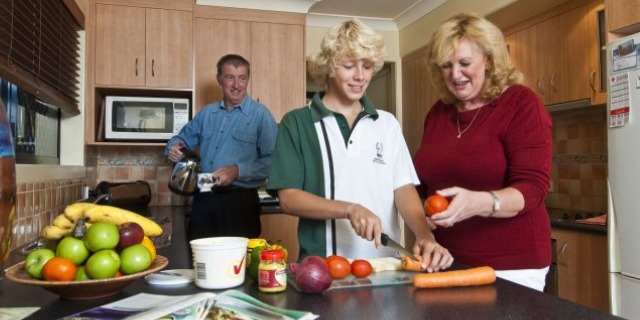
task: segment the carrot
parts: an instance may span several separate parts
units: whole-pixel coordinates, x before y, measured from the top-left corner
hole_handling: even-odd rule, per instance
[[[410,271],[424,271],[426,268],[425,269],[421,268],[421,263],[423,259],[421,255],[420,255],[415,258],[418,258],[418,261],[415,261],[408,256],[403,256],[401,260],[401,267],[403,270]]]
[[[458,305],[462,304],[469,305],[487,305],[496,303],[497,299],[497,291],[495,286],[483,285],[485,286],[477,286],[450,288],[434,288],[429,290],[425,290],[414,287],[412,294],[414,301],[419,304],[428,304],[440,306],[445,305]]]
[[[464,270],[446,271],[434,273],[424,273],[415,275],[413,279],[413,285],[418,288],[437,288],[450,287],[467,286],[482,285],[494,283],[496,278],[495,271],[492,267],[484,266]]]

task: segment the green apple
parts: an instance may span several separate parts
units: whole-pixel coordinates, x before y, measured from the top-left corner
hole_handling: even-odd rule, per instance
[[[93,224],[88,228],[84,237],[84,241],[87,248],[92,252],[96,252],[100,250],[107,249],[114,249],[118,245],[119,241],[119,233],[118,228],[115,224],[107,222],[98,222]]]
[[[43,279],[42,270],[45,263],[51,258],[55,257],[55,253],[53,250],[46,248],[40,248],[30,252],[26,259],[24,267],[27,274],[34,278]]]
[[[62,239],[58,245],[56,249],[56,256],[61,257],[68,259],[73,262],[77,266],[82,265],[86,260],[89,257],[90,253],[85,245],[84,240],[69,236]]]
[[[115,250],[111,249],[105,249],[94,253],[88,258],[85,266],[85,270],[91,279],[101,279],[112,278],[116,274],[120,267],[121,261],[120,257]]]
[[[91,279],[87,273],[86,271],[86,267],[84,266],[79,266],[77,269],[75,279],[74,277],[74,281],[82,281],[89,280]]]
[[[120,254],[121,262],[120,270],[125,275],[136,273],[145,270],[150,266],[152,262],[151,255],[150,251],[144,245],[140,244],[135,244],[129,246],[122,250]]]

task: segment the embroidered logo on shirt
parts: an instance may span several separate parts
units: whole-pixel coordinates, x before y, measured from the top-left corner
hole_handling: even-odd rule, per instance
[[[376,156],[373,160],[373,162],[381,164],[386,164],[383,159],[383,145],[381,142],[377,142],[376,145]]]

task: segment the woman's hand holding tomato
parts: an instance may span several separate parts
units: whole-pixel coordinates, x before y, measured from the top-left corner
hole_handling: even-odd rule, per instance
[[[471,191],[467,189],[458,187],[452,187],[438,190],[436,194],[428,198],[425,202],[425,210],[429,216],[428,220],[439,227],[452,227],[456,223],[463,221],[477,215],[482,215],[486,208],[488,193],[483,191]],[[428,209],[429,203],[436,209],[429,209],[434,210],[442,209],[435,214],[429,215]],[[447,205],[444,207],[444,201],[447,201]],[[438,197],[432,198],[429,202],[429,198],[436,196]],[[438,198],[443,198],[443,200]]]
[[[425,212],[430,216],[432,216],[446,210],[449,204],[448,200],[444,197],[438,194],[435,194],[428,197],[425,202],[424,205]]]

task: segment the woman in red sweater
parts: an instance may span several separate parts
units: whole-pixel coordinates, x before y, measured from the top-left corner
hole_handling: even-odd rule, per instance
[[[438,193],[451,201],[447,210],[430,217],[437,241],[449,250],[455,259],[471,266],[487,265],[496,269],[498,276],[542,291],[551,259],[550,224],[544,201],[549,189],[551,157],[551,119],[539,97],[528,88],[520,84],[522,76],[512,63],[501,31],[487,20],[472,14],[457,14],[443,23],[431,38],[429,69],[433,83],[441,98],[429,111],[425,119],[422,144],[413,161],[421,181],[422,197]]]

